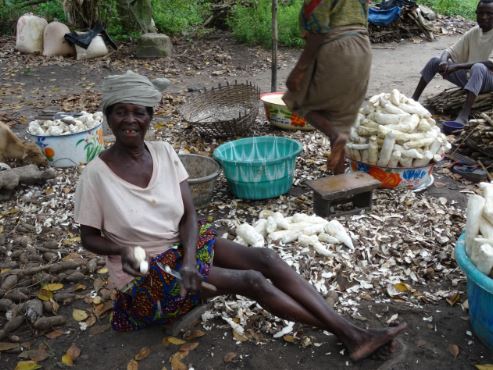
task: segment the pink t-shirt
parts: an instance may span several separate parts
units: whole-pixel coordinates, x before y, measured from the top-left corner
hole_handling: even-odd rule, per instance
[[[189,177],[178,156],[170,144],[163,142],[145,142],[153,161],[153,171],[151,179],[147,187],[142,188],[125,181],[114,173],[99,156],[89,163],[80,177],[75,196],[74,218],[77,223],[102,230],[103,235],[115,243],[122,246],[142,246],[146,251],[148,257],[152,257],[165,251],[173,244],[179,241],[179,224],[184,212],[184,208],[180,188],[180,183]],[[121,256],[107,256],[107,266],[109,270],[110,284],[117,288],[121,288],[134,278],[122,271]]]

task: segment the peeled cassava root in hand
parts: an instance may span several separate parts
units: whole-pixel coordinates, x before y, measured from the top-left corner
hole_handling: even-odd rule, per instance
[[[390,93],[383,93],[370,98],[368,105],[361,109],[351,133],[350,139],[347,145],[347,151],[350,157],[354,160],[382,167],[423,167],[434,161],[440,161],[451,146],[448,142],[445,135],[441,133],[430,113],[419,103],[406,97],[395,89]]]
[[[138,261],[139,265],[140,272],[144,274],[148,273],[149,267],[149,266],[148,262],[146,258],[146,254],[145,250],[141,247],[137,245],[134,249],[134,258]]]

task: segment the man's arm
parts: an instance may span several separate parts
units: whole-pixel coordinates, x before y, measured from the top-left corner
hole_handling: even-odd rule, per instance
[[[447,69],[446,74],[449,74],[459,70],[469,70],[474,64],[478,64],[479,63],[485,65],[489,70],[493,71],[493,62],[491,61],[480,61],[482,62],[467,63],[453,64],[449,65]]]
[[[448,63],[450,59],[451,61],[451,56],[448,50],[444,50],[441,55],[440,57],[441,63],[446,62],[444,63]]]
[[[451,65],[452,61],[451,56],[448,50],[444,50],[446,51],[443,51],[440,57],[440,63],[438,67],[438,72],[443,75],[444,74],[446,74],[449,66]]]

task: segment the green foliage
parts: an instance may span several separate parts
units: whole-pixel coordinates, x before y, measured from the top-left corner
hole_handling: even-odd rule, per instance
[[[214,0],[151,0],[153,8],[153,17],[159,31],[173,35],[185,35],[193,33],[197,35],[204,31],[200,26],[211,15],[210,7]],[[272,29],[271,0],[241,0],[235,2],[228,19],[228,24],[236,38],[240,41],[252,44],[260,44],[266,47],[270,47],[272,42]],[[61,0],[49,0],[37,5],[23,6],[26,0],[0,0],[0,34],[15,34],[15,27],[18,17],[27,12],[31,12],[45,18],[49,21],[56,19],[66,23]],[[304,43],[300,37],[299,20],[299,13],[303,0],[279,0],[278,22],[279,38],[280,45],[289,46],[300,46]],[[478,0],[419,0],[417,3],[429,6],[439,13],[447,15],[460,15],[474,20]],[[117,14],[117,0],[100,1],[100,14],[108,32],[114,39],[125,40],[136,38],[137,34],[129,32],[122,26]]]
[[[65,24],[66,20],[61,1],[52,0],[41,4],[36,7],[35,14],[40,16],[44,18],[49,22],[57,20]]]
[[[417,3],[429,6],[436,11],[441,14],[448,15],[460,15],[467,18],[475,20],[475,11],[479,0],[421,0]]]
[[[205,20],[210,14],[210,0],[198,0],[194,1],[184,0],[152,0],[153,12],[153,17],[159,31],[172,35],[179,34],[188,34],[197,29]],[[18,17],[27,12],[31,12],[42,17],[46,18],[49,22],[55,19],[66,23],[61,0],[50,0],[35,6],[22,6],[25,0],[3,2],[0,0],[0,17],[0,34],[15,34],[15,27]],[[130,32],[123,27],[118,17],[117,6],[118,0],[108,0],[100,2],[100,15],[108,33],[114,38],[118,40],[127,40],[139,36],[135,33]]]
[[[6,5],[0,7],[0,34],[15,34],[15,29],[16,21],[21,14],[22,16],[22,11],[12,6]]]
[[[204,22],[206,17],[209,15],[209,1],[197,0],[198,1],[180,0],[152,0],[153,16],[156,26],[160,32],[163,32],[169,34],[185,34],[189,33]]]
[[[23,6],[24,1],[6,1],[0,8],[0,34],[15,34],[15,29],[18,18],[24,14],[30,12],[44,18],[49,22],[56,19],[62,22],[65,22],[65,18],[61,2],[56,0],[51,0],[37,5]]]
[[[102,1],[99,10],[101,19],[103,23],[108,34],[114,39],[120,41],[125,41],[133,38],[139,35],[134,35],[125,30],[120,21],[118,17],[117,4],[117,0],[108,0],[106,1]]]
[[[266,47],[270,47],[272,43],[272,4],[271,0],[252,0],[249,5],[238,4],[233,7],[228,23],[231,28],[233,33],[238,40],[251,44],[260,44]],[[299,14],[303,0],[292,0],[290,1],[280,1],[278,11],[278,37],[280,45],[289,46],[299,46],[303,45],[303,41],[300,36],[299,19]]]

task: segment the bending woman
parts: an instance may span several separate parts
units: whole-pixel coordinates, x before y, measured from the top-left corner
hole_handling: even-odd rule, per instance
[[[351,358],[356,361],[366,357],[391,342],[395,336],[405,329],[405,325],[379,330],[367,330],[354,325],[331,309],[320,294],[271,250],[262,248],[248,248],[227,240],[218,238],[210,225],[198,223],[185,170],[173,148],[165,142],[145,142],[144,138],[152,119],[154,106],[160,102],[161,95],[147,78],[129,71],[125,74],[106,78],[103,85],[103,112],[116,139],[113,145],[88,164],[80,178],[75,197],[75,219],[80,225],[82,245],[88,250],[107,257],[110,282],[118,291],[112,316],[112,328],[118,331],[137,330],[153,324],[162,324],[172,321],[214,295],[239,294],[258,301],[265,309],[282,318],[314,326],[334,333],[349,350]],[[143,276],[132,251],[138,244],[144,248],[149,258],[149,272]],[[172,276],[163,272],[156,262],[180,271],[183,279],[180,283]],[[205,280],[217,287],[216,292],[201,289],[201,283]]]

